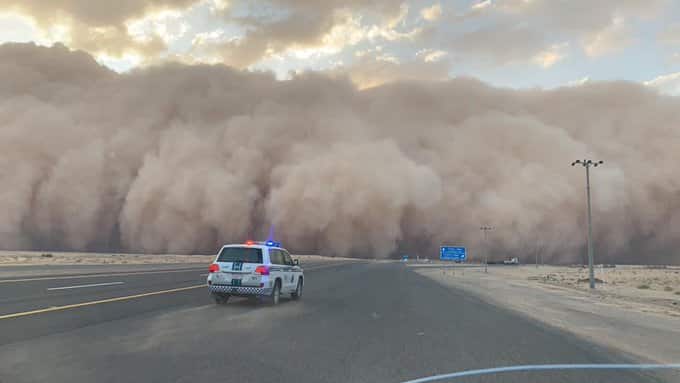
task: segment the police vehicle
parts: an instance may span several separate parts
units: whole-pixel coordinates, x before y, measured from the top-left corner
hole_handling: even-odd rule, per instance
[[[207,281],[208,289],[217,304],[226,303],[231,296],[263,298],[274,304],[278,304],[282,294],[289,294],[294,301],[301,298],[304,281],[303,269],[299,265],[299,260],[293,260],[288,252],[278,243],[273,241],[261,242],[248,241],[244,244],[233,244],[223,246],[210,266]]]

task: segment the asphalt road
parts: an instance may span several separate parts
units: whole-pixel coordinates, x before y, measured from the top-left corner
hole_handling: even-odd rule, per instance
[[[16,281],[0,280],[0,382],[350,382],[399,382],[425,376],[471,369],[523,364],[568,363],[611,363],[630,362],[626,358],[560,331],[481,301],[461,291],[442,287],[396,263],[339,262],[334,264],[305,264],[306,283],[302,301],[284,300],[278,307],[251,303],[244,299],[235,299],[222,306],[214,305],[203,285],[205,268],[177,271],[144,269],[142,274],[129,272],[81,276],[65,279],[63,275]],[[606,371],[559,371],[551,372],[511,373],[502,375],[459,379],[454,382],[574,382],[649,382],[670,381],[647,373]],[[37,310],[35,314],[6,318],[7,314]],[[99,286],[59,289],[94,284]],[[51,306],[71,307],[54,310]]]
[[[0,265],[0,280],[24,277],[52,276],[82,274],[86,274],[134,271],[152,271],[188,268],[205,268],[205,262],[199,262],[188,264],[117,264],[95,265]]]

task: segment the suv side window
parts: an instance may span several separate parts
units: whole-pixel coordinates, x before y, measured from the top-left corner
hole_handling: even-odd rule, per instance
[[[284,256],[284,260],[286,265],[293,266],[293,261],[290,255],[286,250],[282,251],[282,252]]]
[[[281,251],[276,249],[270,249],[269,251],[271,263],[274,264],[283,265],[284,263],[284,259],[283,255]]]

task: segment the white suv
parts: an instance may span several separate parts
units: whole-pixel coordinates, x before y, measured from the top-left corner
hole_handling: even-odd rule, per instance
[[[247,241],[246,244],[223,245],[214,261],[209,267],[209,273],[207,279],[208,289],[217,304],[226,303],[230,296],[265,297],[273,304],[278,304],[281,294],[291,294],[291,298],[295,300],[301,298],[304,281],[303,271],[299,264],[298,260],[293,260],[288,252],[277,243],[272,241],[262,242]]]

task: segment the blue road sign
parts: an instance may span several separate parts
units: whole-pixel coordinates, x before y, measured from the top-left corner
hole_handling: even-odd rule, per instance
[[[466,251],[466,247],[446,246],[440,246],[440,260],[465,261],[467,257]]]

